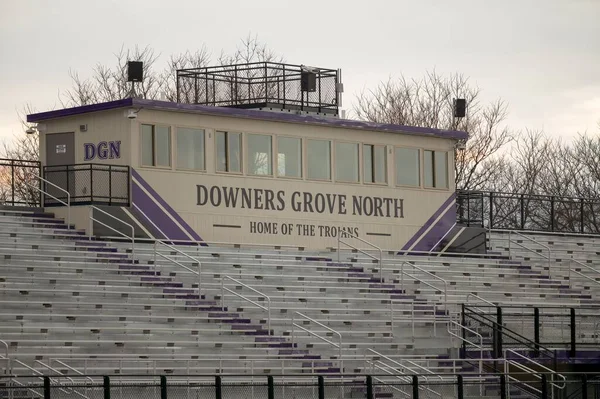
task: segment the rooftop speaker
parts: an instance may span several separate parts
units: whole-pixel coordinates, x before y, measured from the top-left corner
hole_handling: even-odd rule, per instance
[[[143,62],[137,61],[129,61],[128,64],[128,81],[131,82],[141,82],[143,79]]]
[[[302,71],[301,74],[301,90],[304,92],[315,92],[316,90],[316,73],[308,71]]]
[[[454,99],[454,117],[459,118],[465,117],[466,113],[466,100],[464,99]]]

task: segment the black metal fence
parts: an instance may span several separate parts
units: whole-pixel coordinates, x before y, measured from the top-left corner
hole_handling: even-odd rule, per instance
[[[302,90],[302,75],[308,71],[303,66],[271,62],[257,62],[253,63],[177,70],[177,102],[229,107],[254,107],[258,105],[265,107],[273,107],[279,105],[287,109],[310,110],[318,112],[337,113],[340,101],[338,90],[339,77],[337,70],[318,68],[314,70],[315,78],[314,92]]]
[[[44,206],[48,207],[57,206],[62,206],[70,200],[70,205],[99,205],[130,206],[130,166],[95,164],[76,164],[74,165],[49,166],[44,167],[44,178],[51,183],[43,182],[43,189],[50,195],[44,195]]]
[[[483,354],[495,359],[504,357],[513,359],[526,356],[555,369],[558,362],[577,357],[578,350],[600,347],[600,307],[584,307],[572,308],[553,306],[537,306],[505,305],[498,307],[487,305],[463,306],[462,315],[462,324],[470,330],[463,329],[463,358],[480,359],[482,350],[479,346],[483,345]],[[512,348],[514,353],[505,353]]]
[[[22,398],[59,399],[76,398],[133,399],[141,398],[172,399],[194,398],[219,399],[286,399],[362,398],[371,399],[384,397],[391,398],[451,398],[496,397],[501,399],[523,395],[530,398],[590,398],[600,394],[597,374],[580,375],[568,374],[564,383],[557,384],[551,374],[539,373],[531,374],[512,373],[508,374],[491,374],[435,375],[385,375],[360,376],[350,375],[303,376],[255,376],[251,377],[221,376],[204,377],[200,376],[157,376],[153,377],[119,376],[79,376],[0,377],[0,398]]]
[[[508,357],[507,350],[515,350],[513,357],[521,355],[532,359],[556,371],[558,358],[554,351],[544,346],[538,341],[520,334],[507,327],[504,321],[503,307],[490,307],[486,308],[482,306],[469,306],[463,305],[462,312],[462,325],[467,328],[462,330],[463,338],[462,356],[467,359],[479,359],[482,355],[493,359],[498,359]],[[488,366],[488,371],[500,372],[498,365]]]
[[[600,199],[591,199],[538,195],[490,192],[461,191],[457,193],[457,222],[465,225],[480,226],[495,229],[522,230],[573,233],[600,234]]]
[[[31,206],[35,207],[40,205],[40,191],[33,187],[39,188],[40,182],[35,176],[41,176],[41,166],[40,162],[36,161],[12,159],[4,159],[0,158],[0,205],[15,206]]]

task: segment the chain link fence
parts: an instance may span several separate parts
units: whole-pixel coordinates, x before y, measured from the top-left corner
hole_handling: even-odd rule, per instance
[[[492,229],[519,230],[595,234],[600,233],[600,200],[592,199],[526,194],[487,192],[462,191],[457,194],[457,223],[473,226],[480,226]]]
[[[0,377],[0,399],[197,399],[329,399],[424,398],[429,399],[454,398],[458,399],[487,397],[503,399],[514,397],[541,398],[596,398],[600,393],[600,374],[584,375],[571,375],[559,384],[554,382],[550,374],[515,373],[505,374],[464,374],[415,375],[380,375],[372,376],[338,375],[254,376],[250,378],[239,376],[109,376],[100,377],[94,376]]]
[[[91,164],[76,164],[74,165],[49,166],[44,167],[44,177],[49,183],[43,181],[43,189],[49,195],[44,195],[44,207],[61,206],[68,202],[72,205],[101,205],[130,206],[130,166]]]

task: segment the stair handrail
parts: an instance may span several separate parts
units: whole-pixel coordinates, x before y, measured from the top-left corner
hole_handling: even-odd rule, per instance
[[[82,372],[72,367],[58,359],[50,359],[50,363],[52,363],[52,361],[59,363],[62,366],[72,371],[93,383],[95,382],[94,379],[86,375]]]
[[[9,346],[7,342],[2,340],[0,340],[0,343],[4,345],[5,347],[5,357],[8,358],[9,358]]]
[[[89,210],[89,237],[91,240],[93,233],[93,221],[130,240],[131,240],[131,254],[132,260],[135,259],[135,231],[134,226],[115,216],[93,205],[90,205]],[[127,226],[131,229],[131,236],[130,236],[111,226],[99,220],[94,218],[94,211],[98,211],[103,214]]]
[[[378,357],[382,358],[403,369],[407,369],[408,370],[415,375],[420,374],[412,368],[405,365],[395,360],[372,349],[371,348],[366,349]],[[430,374],[435,374],[430,370],[411,361],[407,359],[406,360],[410,363],[426,371]],[[427,385],[424,389],[429,391],[434,394],[441,397],[441,394],[433,390]],[[394,367],[393,367],[380,361],[378,362],[389,368],[393,368],[395,372],[399,371]],[[374,355],[371,359],[371,364],[376,368],[375,362]],[[428,377],[424,375],[422,377],[425,381],[428,381]],[[443,377],[437,376],[443,381]],[[383,370],[380,366],[379,368]]]
[[[182,268],[186,269],[192,273],[197,275],[197,281],[199,296],[201,289],[201,263],[198,259],[179,249],[174,246],[167,243],[161,240],[154,240],[154,263],[155,271],[156,273],[157,255],[173,263]],[[158,251],[158,246],[159,244],[164,246],[181,255],[189,259],[198,264],[198,269],[197,271],[182,264],[182,263],[163,254]]]
[[[480,352],[480,356],[478,360],[479,370],[479,374],[483,374],[483,336],[476,331],[465,326],[453,320],[451,320],[447,328],[447,332],[451,335],[457,338],[478,348]],[[460,328],[472,333],[479,338],[479,345],[470,341],[467,339],[451,330],[451,325],[455,325]]]
[[[535,370],[522,365],[518,365],[524,368],[527,368],[533,375],[538,375],[539,369],[542,369],[548,372],[553,376],[556,376],[562,380],[562,386],[557,384],[552,378],[551,385],[561,390],[566,387],[566,377],[562,374],[558,373],[555,371],[530,358],[519,353],[511,349],[505,349],[504,352],[505,352],[504,357],[507,363],[510,363],[516,366],[518,363],[509,360],[506,354],[510,353],[533,364],[537,368],[539,368],[538,371]]]
[[[340,264],[340,244],[344,243],[343,244],[373,259],[378,261],[380,278],[380,283],[384,282],[382,277],[383,269],[383,252],[381,248],[376,245],[353,234],[347,231],[343,231],[339,230],[337,240],[337,260]],[[351,237],[360,241],[366,244],[379,251],[379,258],[378,258],[359,248],[347,242],[342,239],[342,235]]]
[[[36,369],[29,366],[21,361],[17,359],[13,359],[14,362],[22,366],[31,371],[32,371],[33,375],[37,375],[38,377],[36,378],[44,380],[42,379],[45,377],[44,373],[43,373]],[[59,388],[62,392],[67,393],[69,392],[62,388]],[[49,377],[50,381],[56,381],[56,379]],[[28,390],[32,390],[33,391],[30,387]],[[15,377],[19,377],[17,376],[15,375]]]
[[[87,396],[75,390],[75,386],[76,384],[73,378],[66,376],[61,372],[60,371],[55,369],[39,360],[35,360],[35,362],[39,364],[53,372],[57,373],[61,378],[65,378],[66,379],[72,383],[73,387],[71,387],[70,391],[85,399],[89,399]]]
[[[443,291],[444,295],[444,305],[446,310],[448,309],[447,292],[448,281],[432,273],[413,264],[408,261],[404,261],[400,264],[401,284],[401,290],[405,293],[404,286],[404,274],[438,291]],[[410,274],[404,271],[404,264],[407,264],[413,268],[422,272],[440,281],[444,284],[444,289],[442,290],[439,288],[428,282]]]
[[[378,363],[382,363],[385,367],[375,364],[375,362],[366,362],[371,364],[373,372],[374,372],[375,367],[382,372],[387,374],[401,381],[405,384],[410,384],[411,380],[407,376],[405,377],[394,372],[397,371],[393,368],[391,369],[395,371],[388,370],[389,366],[384,363],[380,362]],[[411,397],[411,395],[405,392],[399,388],[392,384],[387,383],[383,380],[374,376],[373,379],[379,383],[379,384],[388,386],[392,389],[399,392],[403,395],[407,397]]]
[[[480,301],[490,305],[494,307],[498,306],[497,305],[485,299],[474,293],[468,293],[466,300],[468,306],[469,304],[469,298],[472,297],[479,300]]]
[[[63,192],[67,194],[67,200],[66,202],[41,189],[41,188],[31,184],[27,182],[25,182],[26,185],[38,191],[43,194],[48,196],[62,204],[67,207],[67,229],[70,229],[71,200],[71,196],[69,192],[61,187],[38,175],[33,174],[25,171],[25,175],[29,176],[51,185],[52,186]]]
[[[10,381],[18,385],[19,386],[24,388],[24,389],[33,393],[38,397],[41,398],[44,396],[43,393],[41,393],[32,388],[31,388],[27,385],[20,382],[16,379],[15,378],[11,378]]]
[[[340,365],[340,372],[343,373],[343,363],[342,352],[343,346],[341,333],[307,316],[302,313],[296,311],[292,315],[292,330],[291,334],[292,340],[292,348],[296,347],[295,346],[295,328],[298,328],[303,331],[318,338],[323,341],[333,346],[338,349],[338,353]],[[306,328],[295,323],[295,316],[297,315],[304,319],[308,320],[329,331],[338,336],[338,344]]]
[[[269,296],[242,282],[227,275],[224,275],[221,280],[221,298],[222,310],[225,311],[224,297],[225,299],[225,291],[226,291],[238,297],[239,297],[263,310],[267,311],[267,317],[268,335],[272,335],[271,326],[271,300]],[[226,287],[225,286],[225,280],[230,280],[239,285],[248,289],[265,298],[267,302],[267,306],[262,305],[257,302],[250,299],[245,296],[238,293]]]
[[[572,270],[572,265],[573,264],[569,263],[569,280],[570,278],[571,271],[597,284],[600,284],[600,281],[599,281],[580,272],[575,270]],[[570,257],[571,262],[574,262],[598,274],[600,274],[600,270],[598,270],[575,259],[574,259],[572,255],[571,254],[571,259]]]
[[[509,255],[511,251],[511,242],[522,247],[523,248],[540,256],[547,259],[547,265],[550,272],[551,256],[551,251],[550,247],[528,236],[517,231],[509,230],[508,245]],[[526,246],[511,239],[511,234],[515,234],[545,248],[548,252],[548,256],[545,256],[539,252]]]
[[[7,371],[9,376],[12,373],[11,368],[11,360],[9,356],[9,346],[6,341],[0,340],[0,344],[1,342],[5,347],[5,356],[0,355],[0,359],[5,359],[7,362]]]

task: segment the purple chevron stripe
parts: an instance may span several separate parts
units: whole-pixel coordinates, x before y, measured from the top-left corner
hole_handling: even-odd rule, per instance
[[[141,210],[144,215],[139,215],[145,218],[154,224],[163,232],[167,239],[182,240],[188,240],[189,238],[161,208],[135,183],[132,186],[132,194],[133,204]]]
[[[177,221],[194,240],[199,241],[203,241],[202,239],[181,217],[155,190],[146,182],[136,170],[132,168],[132,175],[147,192],[167,211],[168,215]]]
[[[424,224],[410,240],[403,246],[402,251],[406,250],[412,246],[419,238],[435,221],[448,205],[456,199],[456,193],[452,193],[449,197],[440,207]],[[455,216],[455,208],[450,208]]]
[[[440,219],[422,239],[417,243],[411,251],[427,251],[434,250],[434,247],[443,236],[451,229],[454,224],[456,220],[456,211],[454,207],[451,207]]]

